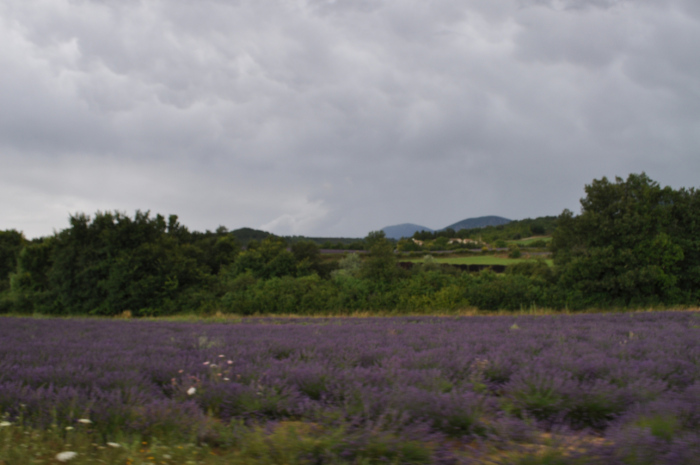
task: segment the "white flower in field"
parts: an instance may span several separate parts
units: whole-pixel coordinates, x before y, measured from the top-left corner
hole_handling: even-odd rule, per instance
[[[70,426],[69,426],[65,427],[66,432],[67,431],[70,431],[74,429],[74,427]]]
[[[0,423],[0,427],[5,427],[10,426],[13,424],[7,421],[3,421],[1,422]]]
[[[76,452],[68,451],[58,453],[55,457],[56,459],[57,460],[61,462],[66,462],[71,460],[77,456],[78,455]]]
[[[86,424],[92,424],[93,422],[91,420],[87,419],[79,419],[77,420],[79,423]]]
[[[209,365],[210,363],[211,362],[207,361],[202,364],[204,365]]]
[[[191,387],[187,390],[187,394],[190,395],[190,396],[195,394],[196,392],[196,391],[195,387]]]
[[[223,380],[225,381],[229,381],[230,379],[226,377],[224,377]]]
[[[228,364],[230,365],[234,363],[233,362],[232,360],[228,360],[227,363]]]
[[[118,443],[112,442],[107,442],[106,445],[113,448],[119,448],[122,446]]]
[[[220,353],[219,358],[223,358],[226,356],[222,354],[221,355]]]

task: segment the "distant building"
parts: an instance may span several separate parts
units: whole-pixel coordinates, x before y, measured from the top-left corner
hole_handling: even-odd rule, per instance
[[[462,239],[458,238],[452,238],[448,240],[449,245],[450,244],[454,243],[469,244],[475,244],[479,242],[472,239],[466,238]]]

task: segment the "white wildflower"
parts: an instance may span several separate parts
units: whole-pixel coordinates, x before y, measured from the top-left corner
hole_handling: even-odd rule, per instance
[[[190,396],[195,394],[196,392],[196,391],[195,387],[191,387],[187,390],[187,394],[190,395]]]
[[[229,365],[233,364],[233,361],[232,360],[228,360],[227,362]]]
[[[77,420],[79,423],[86,424],[92,424],[93,422],[91,420],[87,419],[79,419]]]
[[[227,381],[231,380],[229,378],[225,377],[224,376],[223,380]]]
[[[55,457],[56,459],[57,460],[61,462],[66,462],[71,460],[77,456],[78,455],[76,452],[68,451],[58,453]]]
[[[226,356],[222,354],[221,355],[220,353],[219,358],[223,358]]]
[[[70,431],[74,429],[75,428],[71,426],[67,426],[65,429],[66,431]]]
[[[118,443],[112,442],[107,442],[106,445],[113,448],[119,448],[122,446]]]
[[[7,421],[3,421],[1,422],[0,423],[0,427],[5,427],[10,426],[13,424]]]
[[[211,362],[207,361],[202,364],[204,365],[209,365],[210,363]]]

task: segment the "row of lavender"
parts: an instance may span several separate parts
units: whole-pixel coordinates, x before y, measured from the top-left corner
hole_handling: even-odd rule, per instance
[[[261,422],[287,420],[344,421],[354,425],[381,424],[387,429],[412,430],[459,439],[480,437],[519,440],[536,430],[588,431],[605,437],[598,452],[613,463],[636,455],[654,463],[695,463],[700,453],[700,314],[685,312],[450,318],[418,317],[362,319],[248,319],[231,324],[149,322],[141,321],[0,319],[0,413],[38,427],[69,425],[87,417],[106,439],[124,432],[152,435],[180,433],[184,436],[204,435],[211,417]]]

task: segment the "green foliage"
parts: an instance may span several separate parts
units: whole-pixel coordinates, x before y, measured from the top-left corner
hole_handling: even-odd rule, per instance
[[[50,238],[39,242],[33,242],[23,248],[17,259],[17,269],[15,273],[10,274],[10,297],[14,306],[12,310],[21,313],[31,313],[48,304],[52,299],[49,283],[48,274],[52,266],[52,255],[53,242]]]
[[[209,273],[230,263],[237,254],[238,246],[222,227],[216,233],[192,234],[171,215],[167,220],[160,215],[152,218],[149,213],[137,211],[133,218],[117,212],[98,212],[92,219],[83,213],[70,217],[70,227],[48,238],[27,244],[18,255],[16,270],[10,277],[12,310],[25,313],[114,315],[129,310],[135,315],[165,314],[183,310],[183,303],[203,305],[203,300],[217,297],[210,292],[214,287]]]
[[[322,266],[319,248],[317,244],[311,241],[300,241],[292,244],[291,248],[291,252],[296,262],[296,275],[301,276],[305,276],[313,274],[326,275],[328,270]]]
[[[548,272],[541,269],[540,265],[529,274],[526,267],[518,271],[499,275],[489,270],[485,270],[476,275],[470,276],[465,288],[465,295],[471,305],[483,310],[516,310],[531,309],[536,307],[559,308],[563,307],[561,295],[555,285],[548,278]]]
[[[331,275],[333,278],[344,277],[352,277],[357,278],[360,274],[362,266],[362,260],[358,253],[350,253],[340,260],[338,264],[338,269],[332,272]]]
[[[430,250],[439,251],[443,250],[447,250],[449,246],[448,238],[445,236],[440,236],[434,240],[430,246]]]
[[[399,309],[414,312],[445,311],[454,310],[460,307],[466,307],[468,303],[465,298],[464,291],[458,276],[443,273],[439,268],[417,270],[409,280],[402,280],[398,289],[399,300],[397,305]]]
[[[367,257],[364,261],[360,273],[361,277],[368,279],[379,285],[383,285],[391,282],[398,278],[399,272],[397,265],[397,261],[392,243],[387,240],[383,231],[375,231],[369,233],[365,240],[369,252]]]
[[[520,258],[522,254],[520,248],[516,245],[512,245],[512,243],[509,247],[509,250],[508,257],[514,259]]]
[[[518,245],[519,247],[538,248],[546,248],[548,244],[547,240],[542,239],[538,239],[536,240],[532,240],[525,242],[519,242]]]
[[[411,239],[402,238],[398,241],[397,246],[397,250],[401,252],[410,252],[421,251],[423,248],[417,243]]]
[[[240,245],[234,236],[226,232],[225,228],[221,227],[214,233],[192,233],[192,240],[190,244],[185,245],[184,253],[189,256],[195,259],[202,265],[207,267],[209,273],[216,275],[223,268],[225,268],[234,262],[240,252]]]
[[[248,272],[252,273],[255,277],[265,279],[290,275],[294,274],[296,270],[296,263],[293,253],[287,250],[286,242],[282,239],[275,236],[269,236],[260,243],[252,241],[249,244],[247,249],[238,256],[230,271],[235,275]]]
[[[434,271],[439,270],[440,266],[432,255],[425,255],[421,264],[420,265],[420,271]]]
[[[583,305],[609,305],[624,306],[684,303],[697,303],[700,298],[698,291],[700,258],[698,252],[700,245],[697,235],[693,238],[693,220],[698,218],[697,207],[700,203],[700,194],[693,190],[674,191],[671,187],[662,188],[644,174],[638,175],[632,174],[625,180],[618,178],[613,183],[604,178],[586,186],[587,196],[581,200],[582,213],[576,217],[569,211],[564,211],[558,220],[558,227],[553,236],[552,247],[556,264],[560,271],[560,287],[569,291],[576,299],[583,298]]]
[[[509,257],[429,257],[410,271],[398,266],[394,244],[380,231],[371,232],[362,242],[344,238],[338,246],[367,251],[342,257],[320,254],[318,241],[297,237],[286,239],[247,228],[231,232],[221,226],[214,232],[191,232],[179,223],[176,215],[165,217],[137,211],[133,218],[118,212],[98,212],[93,219],[81,213],[70,218],[70,227],[48,238],[28,242],[16,231],[0,232],[0,312],[70,314],[116,315],[128,310],[135,316],[163,315],[181,312],[213,313],[223,311],[245,314],[301,313],[308,314],[360,311],[408,312],[451,311],[467,307],[489,310],[518,310],[537,307],[578,309],[589,307],[629,307],[655,305],[697,305],[700,301],[700,239],[696,233],[700,218],[700,194],[694,190],[662,188],[643,174],[611,182],[604,178],[587,186],[580,216],[565,210],[560,216],[515,221],[501,226],[457,231],[419,232],[413,238],[428,241],[421,247],[412,240],[398,241],[399,251],[468,248],[453,238],[471,238],[509,248]],[[557,224],[550,245],[556,265],[520,259],[521,247],[546,246],[548,242],[530,235],[551,234]],[[501,260],[508,268],[504,275],[486,271],[475,275],[447,264],[474,264],[477,259],[493,264]],[[516,244],[512,239],[526,237]]]
[[[665,441],[670,442],[678,435],[682,432],[682,425],[678,418],[672,415],[658,415],[643,417],[637,420],[634,425],[642,428],[649,429],[652,435]]]
[[[19,254],[27,242],[22,234],[14,230],[9,230],[5,231],[0,231],[0,292],[7,291],[10,287],[9,275],[16,270],[16,265]]]
[[[569,399],[569,406],[566,416],[567,420],[576,428],[589,428],[602,429],[612,420],[625,411],[626,405],[624,401],[620,396],[609,395],[591,392]]]
[[[540,260],[523,261],[509,266],[506,270],[506,274],[513,275],[521,275],[542,280],[546,282],[553,282],[554,278],[553,270],[545,261],[540,259]]]
[[[546,216],[533,219],[528,219],[512,221],[504,225],[482,227],[484,228],[463,229],[456,231],[450,229],[433,232],[423,231],[414,233],[413,238],[423,241],[430,241],[440,237],[452,238],[456,237],[464,239],[469,238],[489,243],[493,243],[499,240],[515,240],[535,236],[552,234],[557,225],[557,218],[552,216]]]
[[[344,422],[340,424],[321,424],[302,421],[281,421],[270,425],[246,424],[242,421],[234,421],[229,424],[210,421],[193,434],[183,435],[179,429],[167,426],[151,437],[124,434],[121,428],[105,434],[100,430],[102,425],[80,425],[70,430],[55,425],[47,429],[35,429],[19,424],[0,427],[0,463],[58,463],[57,454],[68,451],[72,452],[68,463],[79,465],[99,463],[115,464],[134,463],[166,463],[214,465],[228,464],[239,465],[301,465],[314,463],[343,464],[373,464],[377,463],[426,465],[434,462],[435,443],[407,438],[399,434],[387,431],[374,431],[369,434]],[[192,428],[198,424],[191,421]]]
[[[241,245],[248,248],[250,241],[261,241],[270,236],[270,233],[263,231],[250,228],[242,228],[229,232],[235,238],[238,243],[243,244]]]

